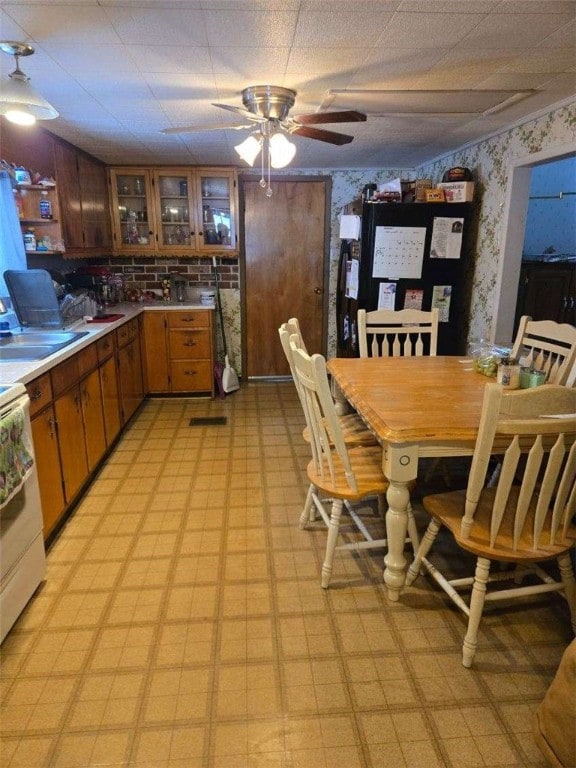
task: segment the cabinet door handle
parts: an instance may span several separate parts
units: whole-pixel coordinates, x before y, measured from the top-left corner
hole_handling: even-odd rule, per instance
[[[48,425],[50,429],[50,436],[52,439],[55,435],[58,423],[56,419],[52,417],[51,416],[48,420]]]

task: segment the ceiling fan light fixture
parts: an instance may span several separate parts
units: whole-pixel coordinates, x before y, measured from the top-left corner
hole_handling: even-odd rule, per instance
[[[269,140],[270,163],[273,168],[284,168],[292,161],[296,153],[296,146],[286,138],[285,134],[279,133],[274,133]]]
[[[234,148],[242,160],[252,167],[260,151],[262,143],[262,138],[258,139],[253,133],[240,144],[235,146]]]
[[[0,41],[0,50],[15,57],[16,63],[16,68],[8,77],[8,81],[3,82],[0,91],[0,114],[5,116],[7,120],[20,125],[31,125],[37,120],[55,119],[59,114],[56,109],[33,89],[29,82],[29,77],[19,68],[19,57],[30,55],[34,52],[34,48],[26,44],[12,41]]]

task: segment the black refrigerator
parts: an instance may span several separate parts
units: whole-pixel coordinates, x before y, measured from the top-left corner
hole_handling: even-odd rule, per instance
[[[470,203],[410,203],[364,202],[361,209],[360,238],[341,238],[336,307],[337,317],[337,347],[339,356],[358,356],[356,316],[359,307],[370,311],[380,308],[396,309],[413,308],[425,310],[438,306],[440,315],[437,354],[442,355],[460,355],[465,354],[473,270],[472,244],[475,240],[474,204]]]

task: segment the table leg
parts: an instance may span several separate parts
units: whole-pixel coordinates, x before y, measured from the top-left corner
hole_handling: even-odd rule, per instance
[[[331,380],[331,389],[333,398],[335,403],[335,407],[337,414],[341,416],[351,412],[352,408],[333,377]]]
[[[383,470],[389,481],[389,487],[386,495],[388,506],[386,514],[386,528],[388,543],[388,551],[384,558],[385,567],[384,572],[384,581],[387,587],[389,600],[397,601],[405,582],[405,574],[406,560],[403,554],[407,529],[407,512],[410,500],[409,483],[416,478],[418,463],[418,445],[385,445],[383,452]]]

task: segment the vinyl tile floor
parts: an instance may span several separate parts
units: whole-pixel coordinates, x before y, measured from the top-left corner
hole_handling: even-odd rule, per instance
[[[49,551],[47,577],[7,637],[0,651],[2,693],[0,762],[3,768],[445,768],[546,766],[531,736],[533,712],[548,686],[571,635],[567,609],[560,597],[545,597],[486,612],[474,669],[464,670],[459,659],[465,619],[424,576],[394,604],[387,600],[382,580],[382,551],[337,552],[330,589],[320,589],[320,573],[327,533],[319,524],[300,531],[297,522],[307,487],[308,446],[302,441],[302,414],[292,383],[247,384],[224,400],[158,399],[144,404]],[[227,424],[190,426],[191,418],[225,416]],[[383,533],[383,522],[374,518],[372,523]]]

